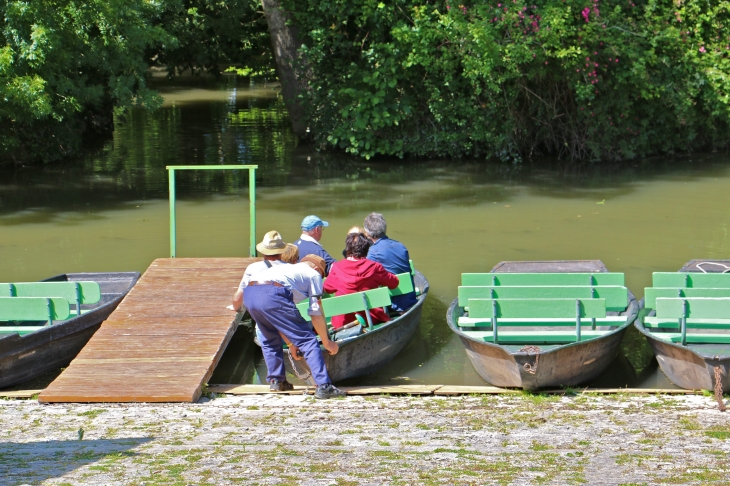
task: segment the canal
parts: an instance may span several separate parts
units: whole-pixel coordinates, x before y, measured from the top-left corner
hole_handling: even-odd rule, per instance
[[[373,211],[385,213],[389,236],[406,243],[416,267],[430,280],[431,288],[417,336],[389,367],[349,384],[485,384],[471,366],[458,339],[448,329],[445,320],[446,307],[455,298],[461,272],[485,272],[504,260],[601,259],[610,271],[625,272],[628,287],[640,298],[654,271],[675,271],[692,258],[720,259],[730,257],[729,210],[730,164],[727,153],[655,158],[622,165],[567,166],[544,161],[516,165],[486,161],[367,160],[316,151],[316,147],[300,144],[292,133],[276,86],[227,76],[219,80],[204,78],[155,79],[155,84],[166,100],[156,113],[134,110],[118,122],[113,138],[99,143],[76,160],[40,167],[0,168],[0,281],[31,281],[69,272],[145,270],[153,259],[169,255],[166,165],[221,164],[259,164],[257,197],[258,241],[267,230],[277,229],[288,242],[298,237],[302,216],[315,213],[330,223],[321,241],[331,254],[340,255],[346,231]],[[248,183],[245,172],[191,171],[178,174],[178,257],[246,256],[248,249]],[[592,385],[674,388],[660,371],[644,339],[631,327],[613,364]],[[239,330],[210,382],[256,383],[265,376],[262,360],[245,329]]]

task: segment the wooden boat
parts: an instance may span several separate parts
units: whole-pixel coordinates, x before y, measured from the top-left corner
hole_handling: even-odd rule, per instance
[[[634,320],[638,311],[638,305],[634,296],[627,290],[626,308],[621,311],[606,312],[613,318],[613,322],[608,322],[596,328],[601,332],[585,331],[587,338],[574,342],[564,343],[524,342],[517,344],[485,342],[485,338],[476,337],[476,333],[461,328],[458,324],[460,317],[467,316],[464,307],[459,305],[459,298],[453,301],[447,312],[447,322],[452,331],[458,335],[474,368],[483,379],[493,385],[501,387],[514,387],[532,390],[548,387],[576,385],[591,380],[600,374],[617,355],[625,331]],[[492,269],[492,273],[586,273],[595,274],[609,272],[600,260],[558,261],[501,262]],[[546,331],[551,327],[533,327],[533,331]]]
[[[98,282],[101,292],[101,297],[98,303],[81,305],[82,314],[63,321],[57,321],[45,327],[42,322],[28,322],[23,324],[32,327],[44,326],[37,330],[26,334],[22,332],[0,333],[0,389],[32,379],[42,374],[68,365],[135,284],[141,275],[136,272],[122,272],[120,273],[83,273],[63,274],[44,280],[43,282],[89,281]]]
[[[677,333],[678,329],[650,329],[644,326],[644,318],[656,316],[656,311],[645,308],[646,299],[640,301],[641,315],[635,322],[635,327],[646,337],[654,352],[661,370],[675,384],[686,389],[702,389],[711,390],[716,387],[716,369],[719,374],[722,390],[729,390],[730,384],[728,374],[730,370],[730,330],[716,328],[711,331],[719,342],[688,342],[684,345],[680,342],[669,342],[667,336],[661,337],[662,333]],[[723,273],[730,273],[730,260],[691,260],[680,269],[678,273],[695,272],[712,274]],[[696,288],[700,293],[709,294],[704,289]],[[722,317],[730,323],[730,314]],[[698,332],[695,336],[700,340],[702,335]],[[716,292],[721,289],[708,289]],[[721,338],[726,334],[726,339]]]
[[[390,361],[401,352],[415,334],[420,321],[424,302],[429,290],[429,283],[425,276],[416,270],[413,278],[415,286],[419,291],[418,299],[415,305],[402,315],[386,323],[377,326],[371,331],[337,341],[339,348],[338,353],[334,356],[324,352],[328,372],[332,381],[336,383],[348,379],[366,375],[377,370]],[[295,361],[296,365],[296,372],[292,367],[287,348],[285,352],[285,362],[288,372],[303,376],[309,374],[309,369],[304,359]]]

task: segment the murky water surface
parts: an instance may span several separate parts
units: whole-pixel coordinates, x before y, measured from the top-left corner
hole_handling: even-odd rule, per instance
[[[515,166],[479,161],[365,161],[337,154],[320,154],[311,146],[297,144],[275,86],[250,85],[230,76],[218,81],[203,79],[158,82],[167,103],[156,114],[135,111],[119,122],[113,139],[76,161],[39,168],[0,169],[0,281],[36,280],[63,272],[145,270],[154,258],[168,256],[167,165],[258,163],[258,240],[268,230],[277,228],[288,241],[297,238],[302,217],[313,212],[331,223],[321,242],[335,256],[343,248],[345,232],[372,211],[385,213],[390,236],[406,244],[418,269],[430,279],[431,288],[418,335],[398,359],[385,369],[356,382],[366,384],[421,383],[484,384],[468,361],[460,343],[445,325],[446,307],[455,298],[461,272],[486,272],[502,260],[601,259],[611,271],[626,272],[627,286],[640,298],[654,271],[673,271],[692,258],[720,259],[730,256],[730,204],[730,163],[726,154],[648,160],[617,168],[541,168],[533,165]],[[178,174],[178,256],[244,256],[248,249],[248,181],[244,172],[193,171]],[[594,384],[604,386],[671,387],[641,337],[630,328],[620,356]],[[260,380],[261,362],[241,329],[216,373],[212,382],[250,382]]]

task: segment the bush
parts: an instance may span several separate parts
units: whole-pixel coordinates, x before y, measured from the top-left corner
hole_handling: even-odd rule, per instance
[[[536,155],[550,155],[574,159],[615,160],[661,153],[709,149],[726,146],[729,133],[728,112],[730,39],[725,29],[730,2],[687,2],[683,0],[511,0],[465,1],[461,4],[406,0],[284,0],[303,38],[310,79],[305,103],[314,137],[321,147],[337,147],[368,158],[376,155],[521,158]]]
[[[56,0],[7,1],[0,2],[0,33],[4,44],[0,52],[0,160],[53,160],[74,152],[79,147],[82,133],[107,132],[113,128],[113,109],[121,111],[135,103],[155,107],[161,101],[154,92],[147,89],[145,78],[148,67],[143,53],[148,46],[168,40],[163,30],[151,27],[146,19],[154,15],[152,3],[145,0]]]

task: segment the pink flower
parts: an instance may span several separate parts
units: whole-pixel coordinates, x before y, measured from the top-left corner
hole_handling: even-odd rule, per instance
[[[586,7],[581,13],[585,21],[585,22],[589,22],[590,10],[590,8]]]
[[[705,48],[706,47],[702,46],[699,48],[699,52],[704,53],[706,52]]]

